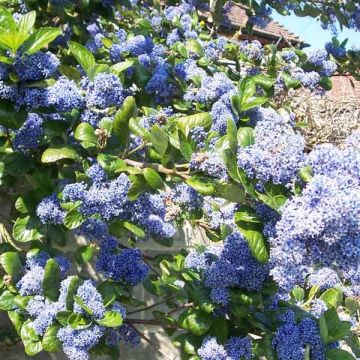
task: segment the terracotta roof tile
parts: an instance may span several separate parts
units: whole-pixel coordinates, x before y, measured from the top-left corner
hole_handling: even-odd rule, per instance
[[[254,27],[253,31],[255,35],[267,37],[277,40],[281,37],[290,42],[294,44],[305,44],[303,40],[299,38],[296,34],[288,30],[282,25],[275,21],[271,20],[266,26],[265,28]],[[243,5],[230,2],[227,5],[227,13],[223,23],[221,27],[234,28],[238,28],[245,30],[246,25],[248,18],[246,11],[246,7]],[[209,16],[209,12],[205,15]]]

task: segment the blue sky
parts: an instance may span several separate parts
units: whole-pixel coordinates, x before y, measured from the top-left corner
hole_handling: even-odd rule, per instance
[[[308,51],[314,49],[323,47],[326,42],[331,41],[332,35],[331,31],[322,29],[321,25],[317,20],[310,17],[298,17],[294,15],[288,16],[284,16],[280,15],[275,11],[272,12],[272,18],[280,23],[293,32],[305,41],[306,43],[311,44],[311,48],[307,48],[304,50]],[[343,29],[342,33],[339,30],[338,39],[341,41],[348,37],[348,43],[347,48],[350,48],[353,43],[355,47],[360,47],[360,33],[353,30]]]

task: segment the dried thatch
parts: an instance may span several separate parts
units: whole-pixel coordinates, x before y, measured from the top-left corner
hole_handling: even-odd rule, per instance
[[[308,91],[302,90],[295,95],[291,100],[293,108],[297,116],[297,122],[302,125],[302,131],[307,141],[307,145],[311,148],[316,144],[328,142],[339,145],[343,142],[345,138],[355,130],[360,128],[360,98],[356,97],[352,97],[337,99],[331,96],[327,96],[315,95]]]

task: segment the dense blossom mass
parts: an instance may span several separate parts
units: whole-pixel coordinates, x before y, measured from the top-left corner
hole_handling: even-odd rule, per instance
[[[300,90],[323,96],[331,87],[331,76],[337,72],[358,74],[360,51],[336,40],[308,53],[293,47],[281,48],[252,39],[242,40],[243,34],[225,37],[217,32],[222,21],[230,27],[228,12],[235,5],[184,0],[171,4],[142,1],[3,1],[0,7],[0,191],[5,200],[1,216],[0,273],[0,310],[6,311],[16,331],[1,333],[8,344],[22,340],[26,354],[32,356],[41,351],[62,352],[71,360],[88,360],[99,354],[122,360],[125,352],[118,344],[130,347],[128,358],[143,341],[155,348],[154,357],[164,357],[142,326],[162,327],[181,350],[181,358],[196,360],[254,360],[258,359],[309,360],[354,359],[359,356],[360,236],[360,131],[348,136],[340,145],[322,144],[311,148],[303,134],[304,119],[290,100]],[[350,1],[337,2],[267,1],[249,3],[247,35],[253,26],[266,27],[272,10],[319,17],[323,25],[333,29],[338,17],[342,26],[359,30],[360,7]],[[152,294],[154,301],[149,305],[138,295],[144,292]],[[155,241],[165,251],[146,251]]]

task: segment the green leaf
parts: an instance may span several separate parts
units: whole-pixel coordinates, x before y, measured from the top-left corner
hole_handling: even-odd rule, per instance
[[[207,332],[211,328],[212,319],[211,315],[197,310],[187,310],[179,316],[179,323],[181,327],[191,332],[196,335],[200,336]]]
[[[163,189],[165,185],[161,177],[158,173],[158,172],[153,169],[149,168],[145,168],[143,172],[143,174],[147,182],[152,188],[157,189]]]
[[[87,314],[92,315],[93,315],[93,311],[86,305],[80,296],[75,295],[74,298],[75,301]]]
[[[10,291],[6,290],[0,296],[0,310],[8,311],[13,309],[14,305],[15,294],[14,296]]]
[[[94,129],[89,123],[83,122],[77,126],[74,136],[77,140],[81,141],[84,148],[97,147],[98,143],[98,139],[95,133]]]
[[[238,140],[237,139],[237,128],[235,123],[233,119],[228,119],[227,122],[227,138],[229,145],[230,150],[234,153],[236,153]]]
[[[90,245],[86,245],[78,248],[77,255],[80,261],[84,263],[85,263],[89,262],[92,258],[94,253],[94,247]]]
[[[23,45],[23,52],[29,55],[33,54],[40,50],[46,46],[58,37],[62,32],[60,28],[48,27],[44,27],[38,29],[27,39]]]
[[[0,100],[0,125],[2,125],[8,128],[13,129],[17,129],[21,127],[27,116],[27,114],[25,110],[21,109],[17,112],[14,108],[14,105],[9,101],[4,100]]]
[[[19,276],[22,271],[22,266],[19,255],[17,252],[6,252],[0,255],[0,263],[4,269],[7,274],[11,275],[14,280],[18,279]]]
[[[256,86],[254,80],[250,77],[245,77],[241,82],[239,87],[240,105],[240,109],[236,109],[238,110],[238,112],[242,111],[244,104],[248,103],[251,98],[253,97],[256,92]]]
[[[68,324],[68,320],[73,313],[71,312],[73,311],[61,311],[57,313],[56,316],[57,321],[64,327],[66,327]]]
[[[39,240],[44,236],[41,232],[41,225],[39,221],[36,217],[28,216],[22,217],[17,218],[13,227],[13,236],[17,242],[27,242],[35,240]]]
[[[129,122],[129,127],[132,133],[139,136],[146,141],[151,141],[151,139],[150,132],[146,129],[142,127],[139,123],[140,122],[140,118],[131,118]]]
[[[102,168],[107,172],[111,174],[113,174],[121,172],[126,170],[127,166],[124,160],[122,160],[115,156],[107,154],[102,154],[97,155],[97,161]]]
[[[301,168],[299,172],[299,175],[301,179],[305,182],[310,182],[313,176],[312,167],[310,166],[306,166],[302,168]]]
[[[186,183],[193,188],[199,193],[202,195],[213,195],[217,190],[216,183],[208,178],[196,176],[192,176],[192,177],[186,180]]]
[[[262,87],[266,90],[270,89],[276,82],[276,79],[265,74],[259,74],[252,77],[253,80],[256,84],[261,86]]]
[[[45,269],[44,277],[42,283],[42,287],[44,296],[50,300],[54,302],[58,299],[61,277],[60,267],[54,259],[49,259],[46,264]]]
[[[69,229],[74,229],[79,227],[85,220],[85,219],[82,215],[77,209],[78,208],[74,208],[67,212],[67,213],[64,219],[64,225]]]
[[[298,302],[302,302],[304,299],[305,292],[304,291],[301,287],[297,286],[291,291],[291,296]]]
[[[286,192],[286,188],[284,187],[285,186],[268,183],[264,185],[265,193],[265,194],[259,192],[255,192],[260,200],[273,209],[277,211],[283,206],[287,199]]]
[[[186,42],[186,49],[190,52],[194,53],[200,56],[200,57],[204,56],[204,52],[202,47],[200,43],[197,40],[193,39],[188,39]]]
[[[350,353],[344,350],[340,349],[332,349],[326,351],[326,359],[329,360],[356,360]]]
[[[289,89],[294,88],[298,88],[301,84],[301,82],[300,81],[293,78],[292,78],[290,74],[286,72],[282,72],[282,77],[284,81],[287,88]]]
[[[81,66],[87,74],[88,76],[91,70],[95,65],[96,64],[94,55],[85,47],[75,42],[70,41],[68,44],[71,52]]]
[[[90,320],[86,317],[83,315],[75,313],[74,313],[70,315],[67,320],[68,323],[73,329],[78,330],[85,329],[91,326],[91,320]]]
[[[239,127],[237,134],[237,138],[239,145],[243,148],[247,147],[254,144],[255,142],[255,140],[254,129],[250,127],[241,127],[240,129]]]
[[[2,6],[0,6],[0,28],[7,30],[14,31],[15,31],[17,27],[17,25],[13,17],[11,12],[4,7]]]
[[[131,118],[136,116],[137,109],[136,104],[134,97],[128,96],[124,101],[120,109],[116,112],[113,123],[113,131],[120,141],[121,145],[125,147],[128,145],[130,132],[129,126],[129,122]]]
[[[24,42],[29,36],[27,33],[21,32],[3,32],[1,33],[0,34],[0,46],[6,49],[8,49],[15,53],[17,50]]]
[[[106,327],[110,327],[114,328],[118,327],[122,324],[123,320],[121,315],[117,312],[113,311],[107,311],[102,319],[96,321],[98,324]]]
[[[350,312],[350,314],[355,314],[359,309],[360,311],[360,301],[354,299],[349,297],[348,296],[345,300],[345,304],[347,308]]]
[[[153,147],[160,155],[164,155],[167,149],[169,141],[169,138],[166,132],[156,124],[152,126],[151,133],[151,142]]]
[[[136,236],[136,237],[141,238],[145,238],[145,234],[146,235],[143,229],[140,227],[130,222],[126,221],[123,222],[125,228]]]
[[[191,129],[192,129],[199,126],[204,127],[205,131],[211,127],[212,122],[212,118],[210,114],[211,113],[204,112],[190,115],[176,119],[177,124],[179,129],[181,129],[185,135],[187,137]]]
[[[216,184],[216,192],[217,196],[221,197],[229,201],[240,204],[244,202],[245,198],[246,195],[244,190],[239,184],[233,183],[226,183],[224,184]]]
[[[262,105],[268,101],[268,98],[266,97],[255,97],[255,98],[250,101],[249,101],[245,103],[241,106],[241,111],[246,111],[255,107],[261,106]]]
[[[268,261],[269,255],[267,248],[266,243],[261,231],[261,226],[253,220],[249,221],[244,221],[244,212],[248,212],[250,213],[246,216],[252,219],[256,219],[257,217],[254,211],[253,211],[248,208],[242,208],[242,211],[240,212],[240,216],[235,213],[235,222],[238,227],[240,231],[244,236],[248,243],[250,249],[255,258],[260,262],[264,263]]]
[[[183,350],[186,354],[193,355],[197,354],[197,350],[201,345],[201,341],[198,337],[191,334],[180,334],[175,338],[173,342],[175,346],[179,347],[181,346]]]
[[[20,32],[23,32],[28,33],[32,32],[33,28],[35,24],[36,18],[36,13],[35,11],[31,11],[27,13],[23,15],[22,15],[18,23],[17,27]]]
[[[26,354],[30,356],[33,356],[42,351],[42,344],[40,338],[35,332],[33,328],[31,326],[31,320],[27,320],[23,325],[20,333],[22,341],[24,345]]]
[[[329,288],[331,289],[327,289],[320,297],[320,299],[324,301],[328,306],[332,306],[336,308],[341,303],[342,299],[342,293],[340,290],[333,288]]]
[[[61,326],[53,325],[46,329],[45,333],[42,340],[42,344],[43,350],[50,352],[59,352],[61,349],[61,343],[59,339],[57,338],[57,334]]]
[[[80,160],[81,157],[79,152],[76,148],[69,145],[63,145],[65,146],[60,146],[46,149],[42,155],[41,159],[42,163],[52,163],[57,161],[66,159],[75,160]]]
[[[77,276],[71,276],[71,280],[70,281],[66,298],[66,309],[72,311],[73,309],[74,297],[76,293],[78,288],[82,283],[84,281]]]
[[[118,63],[112,66],[111,67],[111,71],[117,74],[118,75],[123,72],[129,68],[134,65],[135,61],[134,59],[128,59],[126,60]]]
[[[10,320],[14,326],[17,333],[18,334],[20,335],[22,324],[23,326],[23,322],[21,314],[17,311],[15,310],[13,311],[8,311],[8,316]]]

